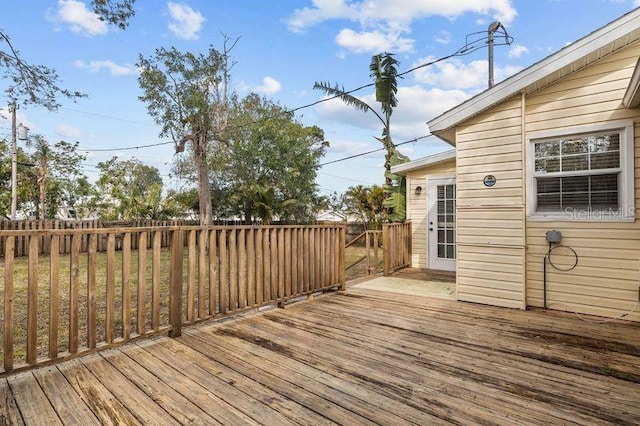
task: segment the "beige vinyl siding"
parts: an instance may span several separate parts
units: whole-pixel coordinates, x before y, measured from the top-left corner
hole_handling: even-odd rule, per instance
[[[640,225],[637,220],[633,222],[587,222],[565,221],[543,222],[528,220],[526,228],[527,234],[527,304],[531,306],[543,306],[543,257],[548,248],[544,233],[551,229],[561,230],[563,237],[562,243],[574,249],[580,258],[574,271],[561,272],[548,267],[547,280],[547,301],[549,308],[610,317],[617,317],[634,307],[638,299],[640,266]],[[625,108],[621,103],[640,52],[640,45],[635,44],[526,98],[526,132],[533,132],[541,130],[562,129],[571,126],[602,124],[623,119],[633,119],[635,123],[634,135],[635,167],[635,194],[636,215],[639,215],[640,194],[640,110]],[[574,260],[568,253],[559,251],[553,260],[564,267]],[[640,321],[640,314],[636,312],[624,318]]]
[[[457,186],[457,236],[458,250],[457,273],[457,295],[459,300],[517,308],[524,308],[524,264],[525,260],[523,187],[522,174],[522,110],[521,99],[518,95],[467,121],[456,129],[457,164],[456,168]],[[488,173],[496,177],[496,185],[490,189],[484,186],[483,179]]]
[[[427,221],[428,223],[427,199],[428,195],[427,186],[427,180],[431,177],[451,177],[455,176],[455,159],[440,163],[407,173],[407,217],[412,223],[412,267],[423,268],[428,268]],[[422,193],[418,196],[415,195],[415,190],[417,186],[422,186]]]

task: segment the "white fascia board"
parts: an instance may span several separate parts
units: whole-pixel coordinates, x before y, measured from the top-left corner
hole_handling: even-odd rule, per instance
[[[640,8],[639,7],[564,48],[464,102],[428,122],[429,129],[433,133],[438,133],[452,127],[494,105],[515,95],[530,85],[542,80],[553,73],[626,36],[640,27]]]
[[[626,107],[630,108],[634,108],[640,106],[640,58],[637,62],[628,87],[623,98],[623,103]]]
[[[456,158],[456,150],[454,149],[425,157],[412,161],[394,166],[391,168],[391,172],[395,174],[403,176],[407,174],[408,172],[419,169],[437,164],[448,161]]]

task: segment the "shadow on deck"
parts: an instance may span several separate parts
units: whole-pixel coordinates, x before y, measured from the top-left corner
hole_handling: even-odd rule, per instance
[[[405,268],[394,272],[392,276],[400,278],[412,279],[416,280],[441,282],[452,283],[456,283],[456,275],[455,271],[445,271],[429,269],[413,268]]]
[[[626,323],[589,324],[567,314],[512,310],[430,298],[421,298],[351,288],[344,292],[221,323],[211,323],[185,329],[182,338],[161,337],[0,379],[0,416],[16,424],[177,424],[181,423],[224,424],[455,424],[640,424],[640,326]]]

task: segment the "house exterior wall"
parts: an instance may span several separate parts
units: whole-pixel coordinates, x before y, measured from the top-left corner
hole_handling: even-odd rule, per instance
[[[562,243],[574,249],[578,256],[578,264],[573,271],[563,272],[547,267],[547,301],[549,308],[612,317],[617,317],[634,307],[638,300],[640,265],[640,224],[637,220],[629,222],[540,221],[528,220],[526,225],[527,259],[526,301],[528,306],[543,306],[543,257],[548,248],[544,233],[551,229],[561,230],[563,237]],[[622,100],[640,53],[640,44],[636,43],[557,83],[533,94],[526,99],[526,133],[584,125],[605,125],[610,122],[630,119],[634,121],[634,141],[635,203],[637,216],[640,202],[640,108],[630,109],[622,106]],[[624,318],[640,321],[640,314],[636,312]],[[573,260],[559,255],[557,261],[567,264]]]
[[[640,108],[628,109],[621,103],[640,53],[640,44],[636,43],[596,63],[528,96],[517,95],[456,126],[457,228],[458,255],[457,264],[457,291],[459,300],[517,308],[543,305],[543,259],[548,249],[545,232],[554,229],[561,231],[563,236],[562,244],[571,247],[578,255],[578,264],[573,270],[562,272],[547,266],[547,306],[553,309],[618,318],[635,307],[640,291],[640,224],[638,220],[537,220],[526,216],[527,187],[533,183],[526,166],[531,148],[527,137],[539,132],[594,126],[605,126],[609,123],[633,120],[635,215],[640,213]],[[562,266],[570,266],[573,258],[565,252],[553,259]],[[496,184],[492,189],[483,186],[483,177],[489,174],[496,176]],[[640,322],[638,310],[623,317]]]
[[[455,176],[456,170],[456,163],[455,158],[444,162],[407,173],[407,219],[411,220],[412,224],[412,267],[421,268],[428,268],[427,224],[428,220],[427,201],[428,197],[427,186],[427,180],[430,178],[443,177],[451,177]],[[420,195],[416,195],[415,192],[417,186],[421,186],[422,190]]]
[[[522,124],[523,120],[522,97],[516,96],[463,123],[456,127],[457,164],[456,168],[457,186],[457,295],[459,300],[516,308],[524,308],[525,238]],[[496,177],[496,184],[490,188],[483,185],[483,178],[488,174]]]

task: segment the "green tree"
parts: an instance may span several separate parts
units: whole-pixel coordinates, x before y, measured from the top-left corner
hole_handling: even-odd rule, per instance
[[[17,184],[17,207],[23,214],[40,218],[55,218],[63,204],[72,205],[75,199],[82,198],[83,193],[89,191],[92,186],[81,172],[81,164],[85,157],[77,153],[77,144],[73,144],[62,141],[52,145],[47,140],[40,136],[35,136],[28,142],[28,147],[34,151],[29,154],[19,146],[17,153],[18,165]],[[11,201],[11,162],[9,144],[5,141],[0,141],[0,214],[4,216],[8,215]]]
[[[376,100],[380,103],[382,114],[365,102],[347,92],[338,85],[332,86],[327,82],[316,82],[313,88],[322,91],[326,94],[340,99],[348,105],[365,112],[371,112],[377,117],[383,126],[382,137],[376,139],[381,142],[386,151],[384,169],[385,167],[385,181],[383,188],[386,195],[384,203],[388,220],[395,221],[403,221],[406,217],[405,178],[391,173],[392,166],[409,161],[408,157],[401,154],[396,148],[391,135],[391,117],[394,109],[397,105],[397,80],[398,76],[397,67],[398,61],[389,53],[373,55],[370,65],[370,77],[374,79]]]
[[[211,193],[209,185],[208,155],[212,145],[216,145],[228,122],[228,115],[230,71],[229,54],[236,42],[229,44],[229,39],[225,37],[222,53],[211,46],[206,54],[183,53],[174,48],[167,49],[163,48],[157,49],[155,55],[147,58],[140,55],[138,66],[141,70],[139,83],[144,95],[139,97],[147,106],[147,110],[157,124],[161,126],[160,137],[169,137],[174,141],[176,153],[181,153],[188,149],[195,165],[198,185],[200,223],[204,225],[211,223],[213,217]]]
[[[27,146],[34,149],[30,157],[32,165],[30,172],[34,176],[37,187],[36,218],[54,218],[58,212],[61,205],[70,199],[74,190],[74,182],[83,176],[80,167],[86,157],[77,152],[78,142],[72,144],[64,141],[52,144],[39,134],[27,140]]]
[[[162,210],[163,199],[161,195],[163,182],[157,167],[146,165],[137,159],[121,160],[113,156],[110,160],[98,163],[97,167],[100,173],[97,183],[103,201],[99,207],[100,217],[109,220],[156,219]]]
[[[9,99],[15,99],[24,104],[31,104],[43,106],[50,110],[57,110],[60,105],[58,101],[60,97],[74,100],[87,96],[79,92],[70,90],[63,87],[60,77],[54,69],[45,66],[28,63],[22,58],[19,51],[12,43],[9,35],[0,29],[0,68],[1,78],[9,81],[5,93]],[[124,29],[134,14],[133,6],[136,0],[92,0],[90,3],[91,7],[101,20]]]
[[[18,147],[17,152],[18,168],[17,183],[18,181],[17,194],[17,206],[19,210],[29,212],[36,206],[33,203],[37,189],[35,185],[35,179],[31,172],[31,160],[22,148]],[[0,141],[0,214],[8,219],[10,213],[11,197],[11,159],[10,144],[7,140]]]
[[[324,139],[324,132],[316,126],[302,126],[286,109],[272,101],[253,93],[234,104],[230,117],[230,123],[225,144],[220,147],[212,158],[212,184],[227,194],[229,210],[232,215],[242,215],[247,222],[256,217],[269,222],[275,217],[285,220],[305,221],[311,217],[317,201],[315,180],[319,160],[324,156],[328,143]]]
[[[349,187],[342,197],[341,203],[344,207],[344,211],[349,215],[358,217],[361,222],[364,223],[367,229],[379,229],[384,211],[384,204],[385,194],[382,188],[376,184],[369,187],[358,185],[353,187]]]
[[[89,182],[88,178],[84,175],[72,182],[68,190],[69,194],[67,198],[68,204],[73,212],[74,218],[81,220],[87,218],[94,218],[98,209],[100,199],[102,198],[93,184]]]

